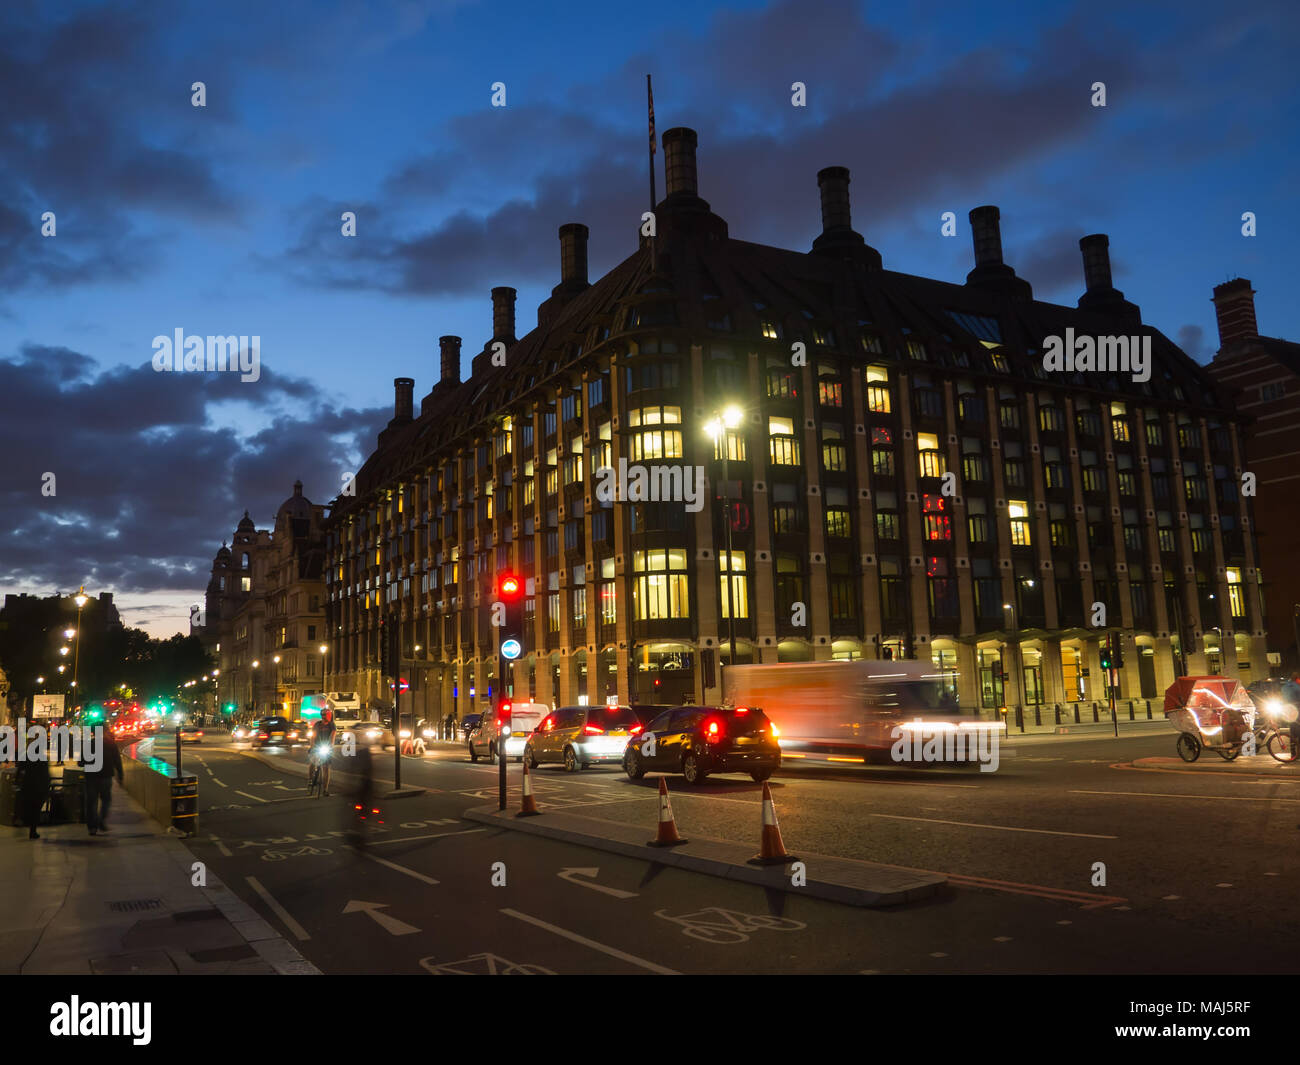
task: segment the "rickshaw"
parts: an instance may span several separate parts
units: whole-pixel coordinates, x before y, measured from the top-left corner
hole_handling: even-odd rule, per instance
[[[1189,676],[1177,679],[1165,692],[1164,711],[1167,719],[1180,733],[1176,742],[1176,750],[1183,760],[1190,763],[1197,760],[1204,749],[1213,751],[1229,762],[1240,756],[1246,737],[1252,733],[1255,716],[1254,703],[1245,688],[1236,679],[1219,676]]]

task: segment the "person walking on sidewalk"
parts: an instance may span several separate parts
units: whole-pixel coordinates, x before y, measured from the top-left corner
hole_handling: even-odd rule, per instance
[[[86,768],[84,788],[84,807],[86,824],[90,835],[109,830],[106,821],[111,805],[113,779],[115,775],[120,785],[124,783],[124,772],[121,754],[111,729],[100,726],[96,730],[101,750],[97,769]],[[83,750],[82,766],[86,764]]]
[[[40,839],[37,827],[39,825],[41,812],[49,798],[51,788],[49,763],[45,757],[32,760],[19,761],[18,766],[18,788],[19,802],[22,820],[29,830],[28,839]]]

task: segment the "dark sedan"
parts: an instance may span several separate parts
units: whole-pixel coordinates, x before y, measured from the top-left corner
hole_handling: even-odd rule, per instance
[[[781,755],[775,727],[762,711],[755,709],[707,706],[683,706],[661,713],[627,743],[622,763],[630,779],[639,779],[647,772],[682,773],[691,785],[701,784],[712,773],[746,772],[757,782],[765,781],[780,767]]]

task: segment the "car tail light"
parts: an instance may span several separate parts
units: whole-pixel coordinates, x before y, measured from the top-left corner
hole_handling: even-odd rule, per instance
[[[630,730],[630,732],[633,736],[643,730],[643,726],[639,724],[634,726]]]
[[[723,729],[720,721],[716,719],[712,719],[704,726],[705,737],[708,742],[719,742],[723,737]]]
[[[584,733],[592,735],[602,734],[606,731],[597,725],[587,724],[584,728]]]
[[[748,707],[738,707],[734,709],[736,713],[741,714],[748,713]]]
[[[197,734],[200,737],[204,735],[203,731],[199,730]]]
[[[260,732],[258,735],[259,738],[264,739],[268,739],[269,737],[268,733],[264,732]]]

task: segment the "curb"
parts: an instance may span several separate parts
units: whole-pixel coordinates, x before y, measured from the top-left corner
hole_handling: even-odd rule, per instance
[[[789,862],[799,861],[805,866],[806,884],[793,886],[788,864],[763,867],[750,865],[746,857],[754,848],[722,840],[694,836],[681,847],[657,849],[636,840],[652,834],[639,826],[556,812],[542,811],[542,816],[518,819],[511,810],[501,811],[495,805],[471,808],[462,815],[465,819],[644,860],[657,865],[672,866],[781,891],[803,894],[857,907],[887,907],[937,896],[948,884],[947,878],[926,873],[902,872],[895,867],[803,852]],[[838,871],[838,877],[817,878],[822,870]]]

